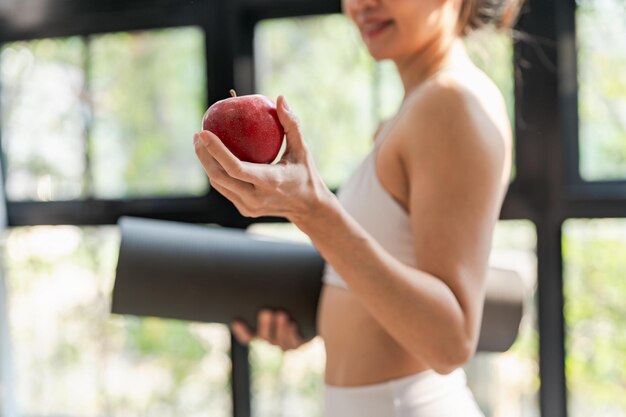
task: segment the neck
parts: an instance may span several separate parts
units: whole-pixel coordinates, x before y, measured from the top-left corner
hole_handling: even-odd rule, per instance
[[[445,68],[466,65],[471,62],[466,52],[462,39],[455,37],[451,39],[441,40],[437,42],[432,42],[422,49],[411,55],[394,60],[396,66],[404,87],[404,97],[403,101],[420,85],[427,79],[439,71]]]

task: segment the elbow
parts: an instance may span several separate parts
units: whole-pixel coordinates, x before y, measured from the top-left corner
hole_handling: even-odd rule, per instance
[[[465,338],[458,342],[449,344],[446,349],[440,349],[432,365],[432,369],[439,374],[446,375],[463,366],[473,357],[476,349],[476,343],[470,338]]]

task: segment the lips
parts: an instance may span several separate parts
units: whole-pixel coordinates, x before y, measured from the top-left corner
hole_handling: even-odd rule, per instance
[[[393,24],[392,19],[387,21],[383,21],[363,23],[361,26],[362,33],[366,36],[371,37],[376,35],[380,33]]]

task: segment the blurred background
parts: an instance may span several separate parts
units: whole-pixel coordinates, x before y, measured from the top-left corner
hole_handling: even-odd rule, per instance
[[[304,134],[323,178],[331,188],[338,188],[369,150],[376,125],[397,110],[403,91],[392,62],[373,62],[353,25],[340,13],[339,2],[320,0],[156,1],[0,0],[0,138],[7,227],[3,239],[0,296],[1,416],[63,417],[138,416],[233,416],[230,331],[223,325],[109,315],[118,246],[117,218],[124,214],[245,228],[251,232],[303,241],[308,238],[280,219],[245,219],[213,190],[196,158],[191,140],[208,105],[226,97],[233,86],[242,94],[285,95],[301,120]],[[515,126],[516,158],[510,189],[495,234],[490,263],[518,269],[528,287],[526,311],[516,344],[506,353],[480,353],[466,366],[470,387],[487,417],[626,416],[626,126],[626,27],[625,0],[565,1],[530,0],[514,33],[476,32],[466,42],[474,60],[500,86]],[[249,347],[251,410],[252,416],[322,417],[324,343],[318,337],[300,349],[286,353],[260,340]]]

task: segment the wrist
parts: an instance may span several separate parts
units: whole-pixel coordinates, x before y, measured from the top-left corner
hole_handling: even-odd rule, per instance
[[[335,195],[325,186],[322,189],[315,193],[313,198],[310,200],[305,209],[291,215],[288,219],[305,233],[315,227],[319,222],[329,218],[336,209],[336,208],[339,203]]]

